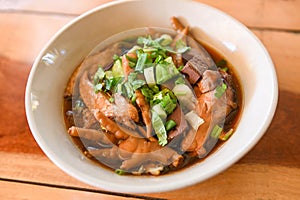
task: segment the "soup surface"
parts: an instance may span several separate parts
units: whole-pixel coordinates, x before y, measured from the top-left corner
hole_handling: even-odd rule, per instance
[[[85,155],[98,163],[111,169],[120,174],[144,175],[148,174],[155,175],[165,174],[171,171],[175,171],[205,158],[210,152],[229,138],[234,132],[242,106],[242,91],[232,66],[215,50],[206,46],[204,47],[189,35],[188,28],[183,26],[175,17],[171,21],[175,32],[166,29],[150,28],[139,30],[132,30],[105,41],[94,49],[77,68],[71,76],[65,91],[64,100],[64,108],[65,120],[68,131],[73,140]]]

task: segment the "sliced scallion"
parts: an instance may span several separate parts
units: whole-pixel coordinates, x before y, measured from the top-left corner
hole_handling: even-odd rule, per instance
[[[152,124],[153,128],[158,138],[158,141],[159,145],[164,146],[168,143],[167,136],[167,132],[165,128],[164,124],[162,120],[159,116],[155,111],[152,111],[152,118],[151,116]]]
[[[214,95],[216,96],[214,97],[220,98],[225,92],[227,88],[227,86],[224,82],[223,84],[216,87]]]
[[[175,127],[177,125],[175,121],[173,120],[168,120],[165,125],[166,130],[169,131]]]
[[[138,58],[137,63],[135,69],[135,71],[139,71],[142,72],[144,68],[145,64],[146,63],[148,54],[146,53],[140,53],[142,54],[138,55]]]
[[[196,111],[191,110],[193,111],[191,111],[186,114],[185,113],[185,118],[193,129],[196,131],[198,130],[199,126],[203,124],[204,122],[204,121],[200,116],[199,117],[197,113],[194,112]]]
[[[115,173],[119,175],[124,175],[128,173],[124,170],[120,169],[117,169],[116,168]]]
[[[219,139],[223,141],[226,141],[233,133],[233,129],[231,128],[228,132],[220,134]]]
[[[144,71],[144,76],[148,85],[155,85],[156,81],[155,83],[154,68],[155,67],[147,67],[149,68],[145,68]]]
[[[212,138],[217,139],[218,139],[223,129],[223,128],[218,125],[215,125],[210,135]]]

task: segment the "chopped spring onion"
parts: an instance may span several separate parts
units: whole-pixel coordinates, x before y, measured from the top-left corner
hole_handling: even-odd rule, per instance
[[[113,66],[112,67],[112,76],[115,77],[124,77],[124,72],[121,60],[119,59],[115,61]]]
[[[121,169],[117,169],[116,168],[115,173],[119,175],[123,175],[127,174],[127,172]]]
[[[145,68],[144,71],[144,76],[148,85],[154,85],[156,84],[155,80],[154,71],[154,67],[147,67],[149,68]]]
[[[149,87],[145,85],[141,87],[141,91],[143,95],[144,95],[148,103],[149,102],[153,99],[153,97],[154,93],[152,89]]]
[[[121,59],[119,58],[121,57],[116,54],[113,55],[113,60],[116,61],[116,60]]]
[[[184,84],[185,82],[184,78],[181,76],[175,81],[175,84]]]
[[[168,143],[167,138],[167,132],[165,128],[164,124],[162,120],[156,112],[152,110],[152,118],[151,116],[152,124],[153,128],[158,138],[158,141],[159,145],[164,146]]]
[[[132,85],[131,86],[134,91],[132,91],[133,94],[135,90],[140,88],[141,87],[146,84],[145,80],[139,79],[137,79],[137,73],[135,72],[131,72],[128,76],[127,80],[129,81],[125,83]],[[126,86],[125,86],[125,87],[129,88]]]
[[[157,64],[156,69],[156,80],[157,84],[160,84],[165,82],[173,77],[178,74],[179,74],[179,72],[176,67],[174,63],[173,62],[171,57],[169,57],[164,60],[166,62],[161,62]]]
[[[137,58],[129,56],[128,54],[125,54],[126,59],[130,62],[136,63],[137,62]]]
[[[179,72],[180,71],[184,68],[184,65],[182,65],[177,68]]]
[[[144,49],[145,48],[150,46],[156,48],[165,52],[175,53],[175,54],[179,53],[181,54],[191,49],[190,47],[186,46],[186,43],[182,40],[178,40],[177,44],[175,45],[177,46],[176,50],[170,47],[168,43],[172,44],[172,40],[170,43],[170,40],[167,38],[168,36],[161,35],[163,36],[154,40],[150,37],[152,36],[144,37],[140,37],[137,39],[137,43],[141,45],[144,45]]]
[[[177,125],[175,121],[173,120],[168,120],[165,125],[166,130],[169,131],[175,127]]]
[[[133,95],[135,92],[132,86],[129,82],[125,82],[124,85],[124,87],[126,91],[127,96],[130,100],[133,96]]]
[[[128,82],[130,82],[130,83],[134,81],[137,77],[137,73],[136,72],[132,72],[128,75],[127,80],[128,78]]]
[[[160,63],[163,59],[164,57],[161,55],[153,55],[153,57],[156,57],[154,63]]]
[[[150,35],[147,37],[140,37],[137,39],[137,43],[141,45],[144,45],[144,47],[151,46],[160,46],[158,42],[153,40]]]
[[[218,125],[215,125],[215,126],[212,131],[210,135],[211,135],[212,138],[218,139],[223,129],[223,128]]]
[[[94,76],[94,92],[97,93],[101,91],[107,91],[113,89],[123,78],[122,76],[118,76],[119,75],[121,75],[115,71],[116,75],[115,77],[112,71],[108,71],[104,72],[104,71],[100,66]],[[117,70],[116,67],[115,70]]]
[[[167,34],[162,34],[160,38],[157,38],[160,40],[160,44],[163,46],[166,46],[171,44],[173,40],[171,36]]]
[[[128,52],[129,53],[136,53],[136,51],[141,49],[143,48],[137,45],[133,46]]]
[[[104,85],[103,83],[99,83],[95,85],[94,86],[94,92],[97,93],[101,91],[102,91],[102,89]]]
[[[123,86],[123,84],[118,84],[115,88],[115,90],[114,90],[116,93],[125,95],[126,94],[125,89]]]
[[[227,88],[227,86],[224,82],[222,85],[216,87],[215,92],[215,97],[220,98],[225,92]]]
[[[191,49],[190,48],[190,47],[187,46],[185,41],[182,40],[182,39],[178,39],[180,40],[176,41],[176,48],[178,53],[183,53]]]
[[[142,54],[138,54],[138,58],[137,63],[135,69],[135,71],[139,71],[142,72],[146,63],[148,54],[146,53],[140,53]]]
[[[105,90],[108,91],[113,89],[123,78],[121,77],[111,77],[113,78],[109,78],[104,80],[105,86]]]
[[[152,110],[156,112],[163,121],[165,121],[167,117],[167,114],[163,109],[160,104],[157,104],[153,106],[152,109]]]
[[[219,139],[223,141],[226,141],[233,133],[233,129],[231,128],[228,132],[220,134]]]
[[[135,80],[131,83],[134,90],[138,89],[144,85],[146,84],[145,80],[144,80],[139,79]]]
[[[227,65],[227,61],[223,59],[222,59],[216,63],[216,66],[219,67],[225,67]]]
[[[176,96],[180,104],[184,107],[190,109],[188,110],[193,110],[195,106],[195,104],[197,100],[193,92],[190,87],[185,84],[176,84],[172,90],[173,92]]]
[[[162,108],[166,111],[167,114],[171,114],[176,107],[177,105],[177,99],[173,92],[170,90],[166,88],[161,91],[157,93],[154,95],[151,103],[152,105],[156,104],[160,104]]]
[[[193,111],[191,111],[186,114],[185,113],[185,118],[191,126],[193,129],[197,131],[200,125],[202,125],[204,122],[204,120],[199,116],[194,112],[196,111],[191,110]]]
[[[113,97],[110,97],[109,100],[112,104],[115,100]]]
[[[105,78],[105,73],[102,67],[100,66],[99,66],[97,71],[96,72],[94,76],[94,85],[96,85],[97,84]]]
[[[176,97],[174,102],[174,99],[168,94],[166,95],[165,95],[160,103],[160,104],[166,112],[167,114],[171,114],[176,107],[177,106],[176,101]]]

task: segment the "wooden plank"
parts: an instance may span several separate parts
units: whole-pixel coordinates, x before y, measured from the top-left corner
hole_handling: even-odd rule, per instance
[[[22,14],[16,13],[12,14],[4,13],[0,14],[0,28],[2,31],[2,36],[0,39],[0,55],[11,59],[31,64],[34,60],[38,53],[53,35],[56,31],[73,18],[74,17],[65,17],[59,16],[55,17],[51,16],[41,16],[37,17],[33,15]],[[279,31],[261,30],[254,29],[252,30],[264,44],[269,52],[274,62],[277,71],[280,89],[287,90],[294,92],[300,93],[300,87],[293,87],[300,84],[299,80],[300,68],[295,65],[295,63],[300,63],[300,39],[300,33],[287,32],[283,31]],[[10,45],[13,40],[18,46],[18,47]],[[22,18],[22,23],[18,22]],[[32,38],[34,38],[34,43],[32,39]]]
[[[11,200],[29,199],[32,200],[41,200],[41,199],[45,200],[62,199],[67,200],[82,199],[80,200],[89,199],[93,199],[98,200],[96,199],[107,200],[130,200],[139,199],[132,197],[115,195],[113,194],[108,194],[102,193],[95,191],[82,191],[70,188],[60,188],[48,186],[38,185],[26,183],[3,181],[0,180],[0,199]]]
[[[0,100],[0,108],[1,112],[0,117],[0,151],[9,152],[31,153],[42,154],[42,153],[32,136],[27,123],[25,112],[25,106],[24,99],[26,82],[28,77],[31,66],[27,64],[25,64],[7,59],[0,56]]]
[[[284,90],[291,91],[296,93],[300,93],[300,69],[299,65],[300,61],[300,33],[283,32],[273,31],[267,31],[269,30],[261,31],[253,30],[254,32],[266,47],[270,54],[275,66],[277,73],[279,85],[280,90]]]
[[[90,1],[82,0],[74,0],[76,1],[68,0],[56,0],[52,1],[46,0],[19,0],[15,1],[7,0],[2,0],[2,3],[0,0],[0,10],[7,10],[13,12],[13,11],[26,12],[32,12],[37,14],[40,13],[56,14],[71,15],[78,15],[88,10],[105,3],[112,1],[113,0],[88,0]]]
[[[300,32],[300,0],[255,0],[251,1],[221,0],[198,0],[220,9],[236,18],[247,25],[262,41],[269,51],[277,69],[280,89],[279,104],[273,121],[265,135],[255,148],[236,164],[224,172],[204,182],[178,190],[156,194],[148,194],[144,196],[160,197],[174,199],[298,199],[300,195],[300,148],[298,144],[300,133],[297,129],[299,121],[300,84],[298,63],[300,63]],[[109,0],[78,0],[74,1],[68,0],[53,1],[43,0],[38,1],[34,0],[0,0],[0,27],[1,31],[0,44],[0,111],[0,199],[55,199],[119,199],[123,197],[116,194],[111,195],[98,188],[92,187],[78,181],[63,172],[44,155],[35,142],[27,125],[24,109],[24,95],[26,80],[34,58],[40,50],[58,29],[76,16],[89,9]],[[128,195],[126,199],[133,195]]]
[[[158,197],[166,197],[169,199],[211,199],[234,200],[247,200],[270,199],[279,199],[283,200],[298,199],[300,195],[300,172],[299,168],[292,168],[277,166],[254,164],[256,165],[244,165],[238,164],[230,168],[226,171],[202,183],[197,184],[193,186],[174,191],[157,194],[151,194],[151,196]]]
[[[300,194],[300,169],[296,168],[276,165],[262,164],[240,164],[234,165],[224,172],[204,182],[178,190],[163,193],[143,194],[143,196],[148,196],[160,198],[177,199],[221,199],[255,199],[259,198],[282,199],[296,199]],[[3,178],[9,174],[10,179],[19,180],[31,181],[35,183],[48,183],[59,188],[60,186],[80,189],[84,190],[88,189],[98,191],[99,189],[86,185],[75,180],[62,172],[43,156],[38,156],[22,154],[14,154],[0,153],[0,163],[3,163],[0,170],[0,176]],[[18,195],[29,192],[37,186],[21,185],[19,187],[24,189],[16,193]],[[50,192],[51,188],[42,188],[41,191],[42,194],[38,193],[38,197],[45,192]],[[54,196],[62,192],[54,189]],[[9,191],[15,186],[7,186]],[[5,160],[10,160],[11,163],[5,164]],[[3,187],[0,185],[0,198]],[[9,192],[3,194],[3,196],[8,197]],[[6,174],[2,173],[5,167]]]
[[[205,3],[221,10],[237,19],[246,25],[252,27],[283,29],[300,30],[300,23],[299,25],[300,17],[300,11],[299,13],[300,5],[300,0],[287,1],[281,0],[253,0],[245,2],[246,1],[226,0],[227,1],[219,0],[199,0],[197,1]],[[279,17],[273,17],[275,16],[281,16]]]
[[[39,15],[38,17],[34,15],[23,14],[17,13],[0,13],[0,28],[1,32],[0,43],[0,54],[1,56],[28,63],[32,63],[34,59],[42,48],[59,29],[68,22],[75,17],[63,16],[55,16]],[[22,20],[22,23],[19,21]]]
[[[255,0],[244,2],[246,1],[226,0],[227,1],[219,0],[195,0],[197,1],[212,6],[225,12],[237,19],[248,26],[253,27],[284,29],[300,30],[300,11],[299,13],[300,5],[300,0],[287,1],[281,0]],[[3,1],[0,5],[0,10],[22,11],[37,12],[69,14],[70,15],[78,15],[88,10],[104,3],[112,1],[113,0],[93,0],[89,1],[81,0],[72,1],[68,0],[54,1],[41,0],[37,1],[27,0],[18,1],[2,0]],[[275,16],[273,15],[280,16],[280,18],[273,17]]]
[[[281,199],[280,192],[285,192],[290,199],[299,194],[300,168],[300,159],[298,158],[300,153],[300,147],[297,142],[300,135],[300,131],[296,132],[299,120],[300,107],[296,105],[300,102],[300,95],[287,92],[281,90],[279,101],[278,108],[273,121],[261,141],[241,160],[226,171],[207,181],[182,189],[171,192],[150,195],[156,197],[169,197],[180,199],[182,195],[193,194],[200,198],[208,197],[208,199],[217,198],[223,198],[222,194],[229,195],[225,199],[238,199],[238,195],[245,193],[245,199],[254,199],[261,195],[269,196],[277,199]],[[8,131],[8,134],[0,137],[0,144],[7,140],[7,145],[11,143],[22,148],[17,149],[11,148],[0,147],[0,177],[7,179],[50,184],[73,187],[93,189],[98,189],[80,182],[66,174],[57,167],[47,158],[40,152],[37,146],[32,147],[30,132],[26,133],[26,137],[11,137],[10,135],[15,133]],[[241,185],[246,185],[247,187],[240,188]],[[280,179],[287,180],[280,183]],[[21,153],[30,151],[32,153]],[[12,131],[11,127],[7,128]],[[263,194],[264,190],[268,191]],[[20,128],[23,125],[19,124]],[[273,184],[274,179],[276,184]]]
[[[73,178],[65,173],[61,170],[48,159],[45,155],[41,154],[16,153],[13,152],[9,153],[4,152],[0,152],[0,164],[1,162],[0,171],[0,177],[4,179],[17,180],[22,180],[30,182],[43,183],[51,184],[56,185],[64,185],[72,187],[79,187],[93,189],[97,189],[87,185]]]

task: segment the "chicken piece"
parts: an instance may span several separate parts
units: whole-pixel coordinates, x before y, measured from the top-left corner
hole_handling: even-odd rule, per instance
[[[171,43],[171,47],[176,47],[176,43],[180,40],[182,40],[185,44],[187,39],[186,36],[187,36],[189,32],[189,28],[187,27],[183,28],[185,29],[180,30],[173,40],[172,45]]]
[[[170,23],[175,31],[180,32],[186,27],[177,19],[179,18],[174,17],[173,15],[170,19]]]
[[[143,138],[139,138],[131,136],[126,140],[122,141],[119,145],[120,148],[125,151],[133,153],[146,153],[151,151],[155,151],[161,148],[161,146],[159,145],[157,140],[155,140],[149,141]]]
[[[183,157],[180,155],[175,151],[168,147],[163,147],[163,148],[159,145],[157,141],[148,141],[146,140],[147,139],[131,137],[131,136],[126,140],[122,142],[121,142],[119,146],[122,151],[123,149],[123,153],[132,154],[132,156],[124,161],[123,162],[120,168],[123,169],[127,170],[138,167],[144,163],[150,162],[151,163],[157,163],[157,162],[164,165],[165,166],[173,163],[175,167],[178,166]]]
[[[106,145],[111,145],[116,143],[117,142],[116,138],[112,135],[108,133],[104,133],[104,132],[92,129],[78,128],[80,127],[78,127],[73,126],[68,129],[68,132],[71,136],[76,137],[84,138],[88,140]]]
[[[117,93],[114,94],[115,105],[114,110],[115,108],[115,120],[133,129],[135,128],[134,126],[135,122],[139,122],[139,116],[137,108],[126,99],[121,94]],[[132,120],[134,121],[133,123]]]
[[[206,78],[202,79],[195,87],[195,91],[198,101],[197,108],[199,116],[206,122],[200,126],[196,132],[190,131],[184,139],[182,146],[183,150],[186,150],[199,157],[203,157],[207,155],[211,150],[217,142],[218,138],[214,138],[210,137],[211,132],[216,125],[222,126],[224,123],[227,115],[234,109],[236,105],[234,97],[234,92],[232,87],[228,84],[226,90],[220,98],[215,96],[217,86],[220,79],[215,73],[218,73],[218,71],[213,72],[209,70],[206,74]],[[200,92],[203,91],[204,93]]]
[[[94,114],[96,119],[100,122],[101,126],[107,130],[108,131],[115,135],[116,138],[120,140],[123,140],[128,138],[130,133],[127,133],[117,125],[114,121],[110,119],[104,114],[100,111],[96,109],[95,111],[94,109]]]
[[[97,160],[113,169],[118,169],[121,164],[123,160],[119,157],[119,148],[116,146],[114,146],[110,148],[104,148],[98,149],[92,148],[88,148],[86,153],[88,156]]]
[[[142,115],[144,123],[145,123],[147,131],[146,133],[146,137],[149,138],[151,137],[152,133],[152,129],[151,116],[150,107],[148,103],[145,98],[145,97],[141,92],[140,90],[136,90],[135,92],[136,96],[136,102],[139,107],[141,110]]]
[[[95,109],[98,109],[108,117],[114,117],[115,115],[114,110],[114,106],[109,100],[109,98],[105,93],[101,92],[95,93],[93,84],[89,79],[87,71],[85,71],[80,79],[79,88],[80,94],[85,104],[91,111]]]
[[[109,96],[102,92],[101,91],[97,93],[94,92],[94,88],[92,83],[89,79],[87,72],[84,72],[80,80],[79,88],[81,97],[83,100],[85,104],[91,111],[95,109],[99,110],[101,112],[106,116],[112,118],[116,118],[116,120],[120,120],[120,122],[129,127],[132,127],[132,123],[133,124],[130,120],[137,122],[139,121],[139,117],[137,109],[131,104],[122,96],[119,94],[114,94],[115,98],[116,104],[111,103],[109,100]]]
[[[222,81],[220,73],[217,71],[209,70],[207,70],[203,72],[203,76],[201,80],[198,84],[198,88],[199,87],[201,93],[205,93],[214,90]]]
[[[88,108],[84,108],[82,111],[82,116],[83,126],[81,127],[85,128],[90,129],[88,128],[94,127],[98,127],[99,123],[98,122],[95,118],[93,114]],[[77,126],[77,117],[75,122],[76,124]]]
[[[78,78],[86,71],[91,74],[94,74],[98,68],[99,65],[104,66],[111,62],[113,55],[121,53],[121,43],[117,43],[112,46],[112,47],[96,53],[85,58],[81,64],[76,69],[73,73],[69,81],[65,91],[65,96],[71,96],[76,89],[77,89],[78,83]]]
[[[206,156],[206,150],[204,147],[204,145],[208,138],[210,134],[210,127],[211,125],[209,121],[205,121],[205,123],[200,126],[196,132],[194,129],[190,129],[185,138],[183,139],[182,144],[182,150],[184,151],[191,152],[190,154],[193,156],[204,157],[205,154]]]

